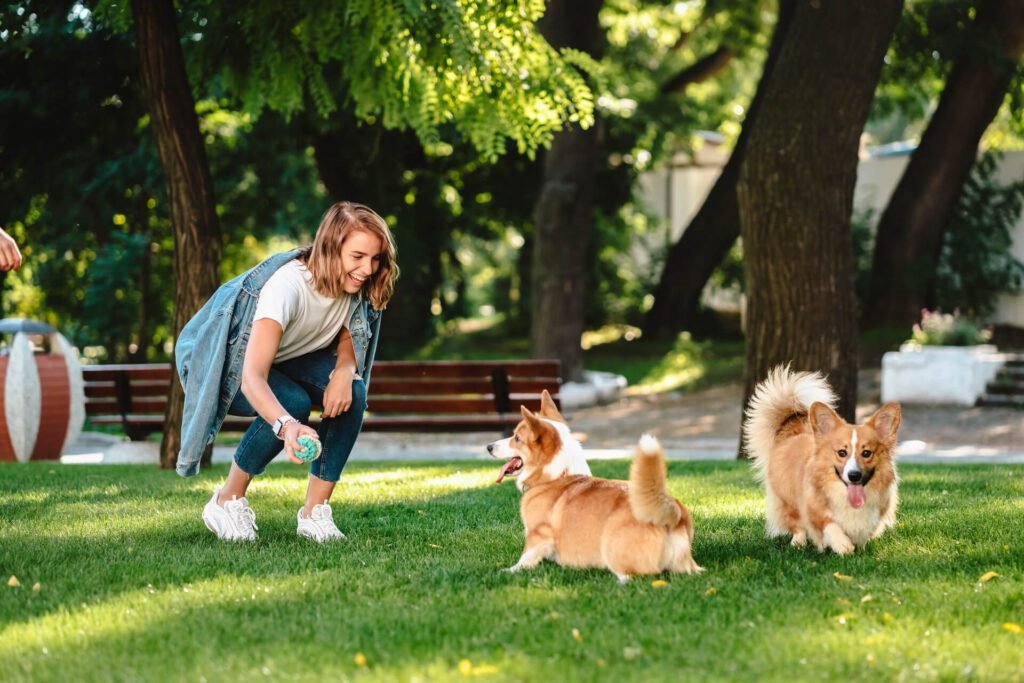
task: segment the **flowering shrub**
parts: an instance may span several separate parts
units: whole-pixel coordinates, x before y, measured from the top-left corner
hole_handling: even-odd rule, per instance
[[[992,333],[974,322],[959,315],[959,310],[952,313],[942,313],[938,310],[933,312],[923,308],[921,323],[914,324],[911,341],[924,346],[936,346],[940,345],[955,346],[967,346],[981,344],[988,342]]]

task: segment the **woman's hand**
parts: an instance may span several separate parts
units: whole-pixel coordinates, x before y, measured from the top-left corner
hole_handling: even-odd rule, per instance
[[[15,270],[19,268],[22,262],[22,257],[17,245],[13,238],[9,236],[7,232],[0,228],[0,271],[4,271]]]
[[[284,443],[284,452],[293,463],[302,465],[307,464],[295,455],[295,449],[299,448],[298,439],[303,436],[310,436],[314,439],[319,439],[317,432],[310,426],[309,426],[296,421],[285,424],[281,431]]]
[[[354,379],[354,372],[347,368],[336,368],[333,373],[328,385],[324,391],[322,416],[326,418],[336,417],[349,409],[352,404],[352,386]]]

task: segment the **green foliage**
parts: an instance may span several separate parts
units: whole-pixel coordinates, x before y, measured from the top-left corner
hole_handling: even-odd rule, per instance
[[[921,123],[928,118],[937,101],[952,65],[968,55],[980,62],[993,62],[1006,58],[995,53],[994,46],[999,44],[997,38],[977,25],[975,19],[983,3],[979,0],[948,2],[929,0],[908,0],[889,47],[867,128],[877,143],[884,143],[917,137],[921,134]],[[1002,148],[1020,148],[1024,143],[1024,62],[1018,62],[1002,110],[986,134],[986,141],[990,146]]]
[[[943,313],[937,310],[933,311],[923,310],[921,321],[914,325],[911,341],[923,346],[969,346],[987,343],[991,337],[991,333],[967,318],[960,315],[959,310],[952,313]]]
[[[399,681],[766,681],[1017,680],[1023,665],[1020,642],[1023,555],[1019,528],[1024,466],[901,466],[899,524],[849,558],[794,547],[764,534],[764,494],[746,463],[674,461],[667,468],[667,488],[690,508],[696,529],[693,553],[704,574],[638,578],[623,586],[606,570],[561,568],[549,562],[520,575],[503,572],[522,552],[521,495],[510,482],[495,487],[496,461],[380,462],[351,461],[333,497],[335,519],[350,540],[321,546],[295,536],[295,516],[309,475],[301,467],[274,465],[250,487],[250,500],[258,514],[260,541],[252,545],[219,542],[200,522],[201,506],[228,469],[220,465],[188,482],[152,467],[1,463],[0,473],[0,564],[2,575],[0,678],[11,683],[74,681],[318,680]],[[596,476],[626,478],[630,464],[622,459],[592,462]]]
[[[554,132],[569,124],[592,125],[594,102],[585,77],[576,67],[591,66],[577,53],[560,53],[549,46],[533,27],[545,8],[543,0],[437,0],[431,3],[414,3],[401,0],[354,0],[313,3],[232,3],[195,0],[179,3],[181,32],[190,38],[185,50],[197,83],[217,83],[252,116],[271,109],[289,118],[310,106],[324,119],[333,115],[347,101],[360,120],[380,120],[386,128],[411,128],[426,145],[438,142],[449,124],[487,158],[496,159],[510,141],[527,156],[549,143]],[[105,0],[99,4],[103,14],[119,16],[123,26],[128,8],[124,2]]]
[[[1024,210],[1024,179],[1001,185],[995,176],[1001,155],[989,152],[979,158],[965,186],[945,233],[936,276],[936,303],[945,309],[960,309],[972,316],[983,318],[995,310],[997,296],[1002,292],[1019,291],[1024,284],[1024,264],[1015,258],[1010,249],[1013,244],[1013,231]]]

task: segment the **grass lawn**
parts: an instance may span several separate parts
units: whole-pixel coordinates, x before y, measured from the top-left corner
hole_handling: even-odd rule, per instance
[[[863,552],[847,559],[794,548],[763,536],[762,496],[743,464],[727,462],[671,462],[670,487],[692,510],[697,529],[694,555],[707,571],[698,577],[667,576],[662,587],[643,577],[623,587],[605,570],[566,570],[547,563],[531,573],[510,575],[500,570],[516,561],[522,544],[517,492],[511,483],[493,486],[494,462],[351,463],[335,496],[335,516],[350,541],[323,547],[295,537],[295,517],[305,478],[296,467],[277,466],[253,485],[251,498],[259,516],[260,542],[247,545],[221,544],[203,526],[198,514],[225,467],[188,479],[142,466],[0,465],[0,681],[450,680],[607,681],[752,680],[1021,680],[1024,675],[1024,466],[903,466],[903,506],[898,526]],[[626,461],[600,461],[593,468],[601,476],[625,477]]]

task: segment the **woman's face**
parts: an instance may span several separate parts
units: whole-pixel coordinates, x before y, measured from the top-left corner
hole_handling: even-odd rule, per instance
[[[378,270],[383,247],[381,238],[369,232],[362,230],[356,230],[347,237],[342,246],[342,263],[345,270],[344,290],[350,294],[357,294],[370,276]]]

